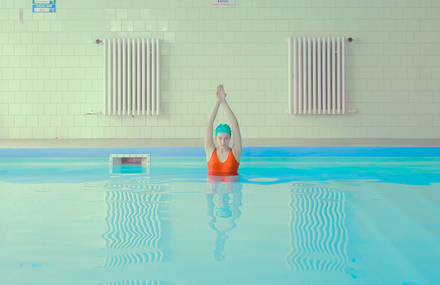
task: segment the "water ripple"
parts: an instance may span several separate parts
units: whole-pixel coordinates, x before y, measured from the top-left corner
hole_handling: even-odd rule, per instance
[[[107,267],[121,266],[127,264],[157,263],[162,261],[164,255],[162,249],[158,246],[162,235],[161,214],[167,195],[166,192],[167,185],[160,185],[148,184],[148,180],[140,179],[119,180],[112,181],[105,186],[108,190],[105,194],[105,199],[107,207],[107,214],[106,219],[107,230],[103,235],[108,251],[106,258],[105,265]]]
[[[291,250],[287,257],[287,262],[291,270],[304,270],[343,271],[347,265],[348,259],[347,249],[348,239],[348,234],[346,224],[346,219],[345,206],[346,200],[345,193],[326,187],[317,187],[316,185],[298,184],[294,184],[291,190],[289,206],[290,210],[290,219],[289,223],[290,229]]]

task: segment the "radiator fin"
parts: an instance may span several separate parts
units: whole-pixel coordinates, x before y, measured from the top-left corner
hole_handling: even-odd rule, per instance
[[[146,115],[159,115],[160,105],[160,56],[159,39],[142,39],[138,38],[132,39],[113,39],[104,39],[105,53],[104,51],[105,92],[104,115],[129,115],[133,116]]]
[[[289,38],[288,43],[288,64],[289,70],[288,74],[289,92],[289,114],[344,114],[346,111],[345,62],[345,38],[339,37],[310,38],[302,37],[297,38]]]

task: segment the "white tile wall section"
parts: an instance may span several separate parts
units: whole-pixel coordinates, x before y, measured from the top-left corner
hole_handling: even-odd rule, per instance
[[[32,14],[29,0],[1,0],[0,5],[0,138],[199,138],[204,136],[205,125],[215,101],[216,84],[223,83],[228,94],[227,98],[238,118],[244,138],[440,138],[440,74],[439,25],[440,1],[387,1],[379,0],[361,1],[247,0],[237,1],[235,8],[212,8],[209,1],[200,0],[192,1],[104,1],[68,0],[58,1],[56,14]],[[311,36],[334,35],[351,36],[355,40],[348,45],[348,72],[347,76],[349,109],[357,109],[357,113],[334,117],[287,116],[287,37],[295,35]],[[103,47],[93,42],[106,37],[158,37],[161,41],[161,68],[162,114],[158,117],[106,117],[99,115],[83,115],[88,112],[103,112]],[[221,109],[216,124],[227,119]],[[18,21],[19,8],[23,8],[23,24]]]

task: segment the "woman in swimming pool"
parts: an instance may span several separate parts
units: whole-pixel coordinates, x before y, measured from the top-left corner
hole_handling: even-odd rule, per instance
[[[205,150],[208,167],[208,175],[221,176],[236,176],[239,165],[242,148],[241,141],[241,136],[238,123],[236,118],[230,107],[226,101],[226,94],[222,85],[217,85],[217,100],[208,122],[205,140]],[[217,143],[217,148],[214,142],[213,135],[213,123],[221,104],[224,108],[231,123],[231,127],[226,124],[221,124],[216,127],[215,134],[215,139]],[[232,134],[233,142],[232,147],[228,147]]]

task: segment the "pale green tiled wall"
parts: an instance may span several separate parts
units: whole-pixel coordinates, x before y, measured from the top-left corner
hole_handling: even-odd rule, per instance
[[[244,138],[440,138],[440,27],[440,1],[434,0],[319,0],[236,0],[235,8],[212,8],[210,0],[111,1],[58,0],[56,14],[31,14],[32,0],[0,0],[0,138],[203,138],[206,121],[214,103],[216,84],[222,81],[228,94],[228,99],[239,120]],[[296,35],[307,36],[335,35],[354,37],[354,42],[348,45],[348,83],[349,109],[357,109],[358,113],[341,116],[292,116],[287,114],[287,37]],[[103,111],[103,46],[96,45],[93,41],[108,37],[157,37],[162,41],[161,60],[161,115],[157,117],[122,117],[84,116],[89,111]],[[23,8],[24,16],[23,24],[19,22],[19,8]],[[220,112],[220,119],[226,117]]]

